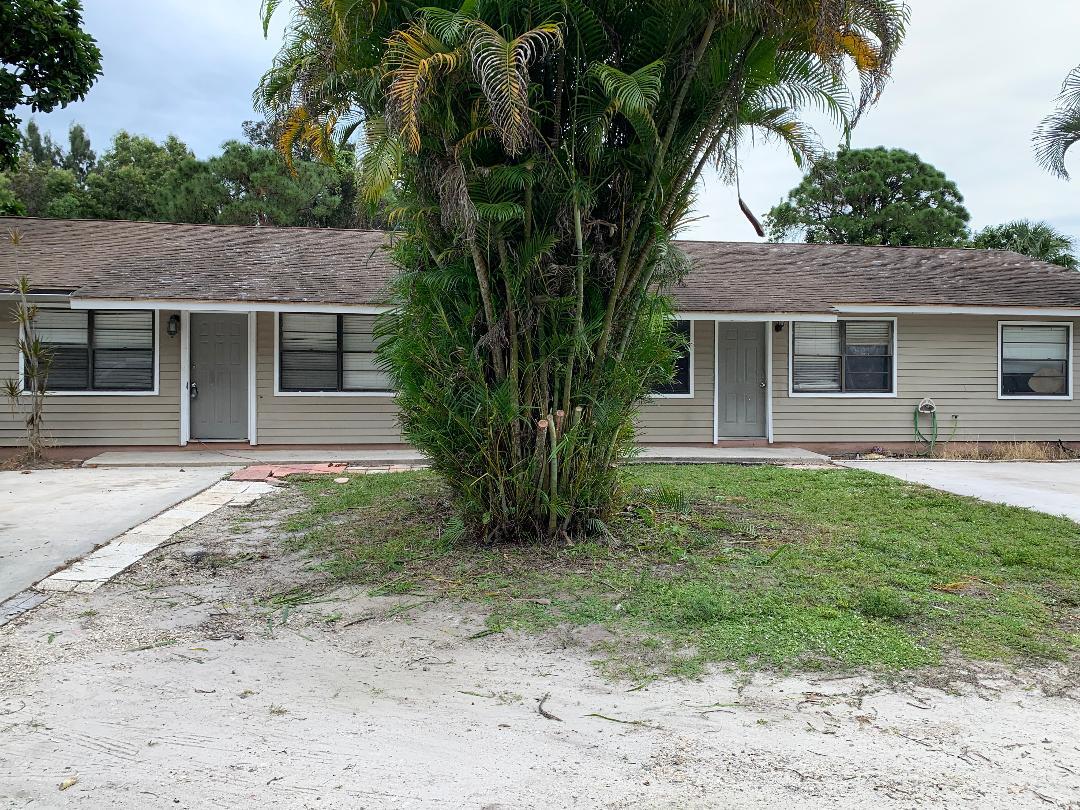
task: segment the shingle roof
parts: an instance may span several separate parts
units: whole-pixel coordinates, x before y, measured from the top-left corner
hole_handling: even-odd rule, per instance
[[[704,242],[681,242],[693,265],[684,287],[673,291],[681,311],[821,312],[842,304],[863,304],[1045,307],[1080,308],[1080,272],[1038,261],[1013,252],[954,248],[904,248],[843,245]]]
[[[376,231],[202,225],[0,217],[0,234],[16,228],[23,238],[17,251],[6,239],[0,239],[0,288],[9,288],[18,276],[25,272],[36,289],[75,291],[80,298],[140,299],[269,303],[383,304],[385,287],[394,270],[386,249],[390,237]],[[843,304],[988,306],[1080,308],[1080,273],[1003,251],[687,241],[679,243],[691,258],[693,268],[684,283],[670,290],[680,312],[821,313]]]
[[[70,220],[0,217],[0,287],[7,287],[24,272],[35,288],[77,290],[79,297],[252,302],[341,303],[373,304],[382,302],[386,282],[394,272],[385,248],[388,236],[380,231],[199,225],[116,221]],[[6,237],[9,230],[17,229],[22,239],[17,251]]]

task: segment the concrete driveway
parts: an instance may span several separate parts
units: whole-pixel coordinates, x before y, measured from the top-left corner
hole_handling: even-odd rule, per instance
[[[27,588],[67,562],[82,556],[97,546],[211,485],[236,468],[232,467],[206,467],[189,470],[135,468],[115,469],[62,469],[21,472],[0,472],[0,602]]]
[[[1080,523],[1080,462],[1015,462],[913,461],[866,461],[862,462],[842,462],[846,466],[886,474],[906,481],[924,484],[934,488],[991,502],[1023,507],[1058,516],[1064,516]]]

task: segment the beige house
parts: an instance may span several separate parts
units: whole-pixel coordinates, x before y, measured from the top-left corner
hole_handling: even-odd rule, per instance
[[[214,441],[269,446],[400,444],[393,391],[374,362],[373,320],[386,306],[382,290],[393,271],[385,251],[386,235],[378,232],[0,218],[0,233],[19,231],[21,242],[0,241],[0,379],[21,377],[12,291],[18,276],[29,276],[39,308],[38,331],[53,351],[46,431],[54,444],[64,446],[196,446]],[[1073,360],[1080,340],[1080,274],[1007,252],[814,245],[683,242],[694,268],[683,285],[670,291],[691,347],[675,383],[640,410],[640,438],[647,443],[775,443],[856,448],[912,442],[915,411],[925,398],[933,401],[942,439],[1080,441],[1080,404],[1075,400]],[[20,420],[5,409],[0,412],[0,446],[15,446],[21,438]]]

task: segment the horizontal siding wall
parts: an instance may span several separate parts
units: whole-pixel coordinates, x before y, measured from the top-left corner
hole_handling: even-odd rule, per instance
[[[648,443],[711,443],[713,439],[714,369],[714,352],[715,348],[714,325],[711,321],[695,321],[693,328],[694,354],[694,396],[690,398],[661,398],[652,400],[641,408],[637,422],[638,441]]]
[[[257,429],[259,444],[396,444],[402,441],[397,420],[398,410],[392,397],[294,396],[275,396],[274,363],[275,341],[274,337],[275,319],[273,313],[259,313],[257,321]]]
[[[923,397],[932,397],[938,408],[939,438],[978,441],[1055,440],[1080,441],[1080,400],[998,400],[998,321],[1037,319],[938,315],[933,316],[899,316],[897,323],[898,365],[898,398],[818,398],[789,396],[788,363],[790,325],[774,336],[773,367],[774,402],[773,407],[774,440],[785,442],[874,442],[913,441],[913,411]],[[1080,322],[1073,320],[1074,363],[1080,359]],[[1080,396],[1076,368],[1072,369],[1074,396]]]
[[[164,332],[171,312],[161,312],[159,324],[159,394],[154,396],[51,396],[47,398],[44,432],[51,444],[58,446],[144,445],[177,445],[179,441],[179,337],[171,338]],[[14,322],[15,304],[0,301],[0,380],[18,377],[17,327]],[[0,408],[0,446],[15,446],[21,444],[24,434],[22,415],[13,415],[6,401]]]

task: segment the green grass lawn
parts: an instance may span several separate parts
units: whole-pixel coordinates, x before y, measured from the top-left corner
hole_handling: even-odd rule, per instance
[[[641,465],[624,470],[627,506],[609,537],[560,548],[478,547],[463,540],[445,489],[431,473],[360,476],[341,486],[322,479],[296,479],[313,504],[285,524],[296,546],[310,550],[333,576],[369,584],[376,593],[420,593],[482,601],[490,605],[490,629],[541,630],[561,625],[602,625],[616,634],[604,660],[611,672],[633,678],[663,673],[696,675],[706,662],[732,662],[745,667],[830,668],[862,666],[890,671],[936,664],[957,655],[976,660],[1063,660],[1080,651],[1080,528],[1073,522],[1015,508],[991,505],[864,472],[844,469],[801,470],[767,467]]]

